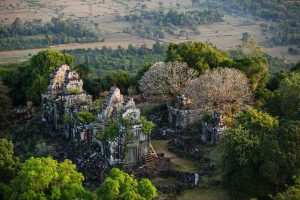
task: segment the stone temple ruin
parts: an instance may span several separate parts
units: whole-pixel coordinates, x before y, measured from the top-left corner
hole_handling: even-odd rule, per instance
[[[77,71],[72,71],[68,65],[62,65],[58,70],[49,75],[50,80],[50,84],[46,92],[42,94],[42,98],[44,114],[44,119],[49,122],[53,125],[55,129],[65,134],[67,138],[71,137],[75,137],[75,132],[79,131],[77,126],[70,127],[67,131],[66,126],[62,118],[68,114],[74,113],[86,107],[92,103],[92,97],[84,92],[82,88],[83,84],[82,80],[80,80]],[[67,115],[73,117],[75,116]]]
[[[62,65],[58,70],[50,75],[50,84],[47,91],[42,94],[43,110],[43,120],[53,127],[57,132],[62,134],[65,138],[77,141],[90,142],[98,144],[101,148],[100,154],[106,159],[109,164],[119,164],[134,165],[140,162],[144,156],[150,153],[153,149],[150,143],[150,137],[142,132],[142,125],[140,119],[140,110],[135,107],[135,101],[131,98],[125,98],[117,87],[112,87],[103,104],[96,109],[92,102],[92,97],[84,92],[82,87],[83,83],[77,72],[66,65]],[[120,125],[118,133],[115,138],[105,138],[103,129],[108,126],[114,121],[118,118],[130,120],[131,122],[130,132],[133,134],[131,140],[126,140],[127,137],[125,128]],[[78,114],[83,111],[91,113],[96,116],[96,120],[89,122],[79,120]]]
[[[178,95],[177,97],[177,101],[174,106],[168,105],[168,117],[169,123],[173,125],[177,128],[179,128],[183,129],[188,127],[194,124],[200,120],[201,120],[202,116],[202,111],[199,109],[191,109],[187,108],[187,104],[189,103],[187,99],[184,95]]]
[[[220,142],[224,134],[226,127],[223,122],[223,119],[221,114],[215,111],[211,117],[212,118],[211,122],[206,122],[202,121],[202,133],[203,133],[202,137],[202,141],[204,141],[212,144],[216,144]]]
[[[189,101],[184,95],[181,94],[177,96],[176,102],[174,106],[168,105],[168,120],[170,124],[174,126],[178,130],[180,130],[189,128],[198,122],[201,122],[202,128],[202,141],[207,142],[213,144],[218,144],[221,139],[223,135],[224,131],[226,127],[223,122],[222,116],[216,110],[210,117],[212,118],[211,122],[203,122],[203,113],[201,109],[196,108],[192,109],[188,107]]]
[[[123,131],[120,131],[120,134],[113,140],[108,140],[109,148],[109,160],[110,164],[122,163],[133,164],[140,162],[144,156],[150,152],[150,137],[142,133],[142,125],[140,121],[140,110],[135,107],[135,103],[133,98],[125,98],[120,92],[119,88],[115,87],[112,87],[104,102],[103,106],[103,110],[101,114],[99,114],[99,119],[101,123],[105,123],[105,118],[114,119],[118,113],[121,113],[121,117],[124,119],[129,119],[132,123],[132,127],[133,139],[124,147],[125,136]],[[127,148],[126,153],[127,154],[123,154],[125,148]]]

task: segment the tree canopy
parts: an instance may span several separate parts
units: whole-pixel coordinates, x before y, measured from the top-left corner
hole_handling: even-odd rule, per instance
[[[142,179],[138,182],[133,176],[126,173],[117,168],[113,168],[110,172],[108,176],[104,181],[99,187],[97,191],[98,198],[101,200],[115,200],[119,199],[126,200],[151,200],[157,196],[157,190],[148,179]]]
[[[275,194],[283,189],[284,184],[290,181],[294,175],[300,175],[299,142],[299,130],[300,126],[299,121],[294,121],[280,122],[275,118],[266,113],[250,108],[247,112],[243,112],[236,117],[235,125],[227,130],[224,141],[223,167],[224,173],[224,181],[232,196],[237,199],[248,199],[251,197],[264,198],[271,194]]]
[[[160,62],[150,68],[144,75],[139,82],[139,88],[145,98],[149,99],[153,98],[158,97],[160,101],[167,100],[174,97],[179,94],[186,89],[191,81],[198,76],[198,73],[194,70],[188,67],[187,64],[178,62],[170,62],[166,63]]]
[[[17,169],[19,166],[19,159],[13,155],[13,150],[14,146],[12,142],[7,140],[8,139],[0,139],[0,183],[7,183],[16,175]]]
[[[213,110],[217,110],[225,113],[234,109],[238,109],[247,105],[251,104],[252,96],[246,76],[238,70],[229,68],[223,68],[219,69],[215,69],[211,71],[207,72],[198,78],[191,81],[185,92],[186,96],[190,97],[193,102],[201,109],[205,112],[212,112]]]
[[[92,199],[92,195],[82,186],[82,182],[84,178],[82,174],[76,171],[76,167],[70,160],[66,160],[60,163],[50,157],[44,158],[35,158],[31,157],[22,164],[17,176],[12,180],[9,186],[10,192],[9,199],[34,199],[38,200],[43,199],[67,199],[71,200],[76,199]]]
[[[281,111],[284,115],[286,117],[294,119],[300,119],[300,73],[294,73],[290,75],[292,76],[287,77],[280,82],[279,89],[278,88],[279,94]]]
[[[263,58],[259,57],[245,57],[243,58],[234,60],[233,67],[240,70],[245,73],[249,80],[250,84],[251,90],[254,91],[259,87],[264,87],[268,80],[269,74],[268,76],[269,71],[269,68],[267,60]]]
[[[228,66],[231,62],[231,58],[224,52],[206,43],[202,42],[183,42],[185,43],[173,44],[169,44],[166,54],[166,61],[171,62],[177,61],[180,62],[186,62],[191,69],[197,70],[199,74],[203,74],[208,70],[215,68]]]
[[[295,177],[295,184],[287,187],[286,191],[283,192],[278,194],[274,197],[271,199],[276,200],[295,200],[300,199],[300,177]]]

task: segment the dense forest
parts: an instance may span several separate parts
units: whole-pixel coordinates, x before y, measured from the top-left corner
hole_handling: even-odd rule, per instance
[[[137,73],[140,68],[146,63],[151,63],[159,61],[164,60],[165,55],[166,45],[157,42],[149,49],[145,44],[139,47],[135,47],[130,44],[126,49],[120,46],[115,50],[104,46],[100,49],[85,49],[65,50],[62,52],[72,55],[76,64],[86,64],[91,69],[99,76],[104,75],[106,71],[117,70],[125,70],[131,73]]]
[[[65,44],[75,42],[79,43],[94,42],[99,40],[98,36],[95,31],[95,27],[88,26],[85,24],[70,18],[66,19],[56,18],[52,18],[50,22],[43,24],[41,20],[24,21],[18,17],[9,25],[0,25],[0,51],[10,50],[17,49],[26,49],[46,47],[50,45],[61,44]]]

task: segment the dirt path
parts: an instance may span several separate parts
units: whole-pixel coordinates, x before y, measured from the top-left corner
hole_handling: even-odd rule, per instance
[[[198,170],[198,168],[196,162],[193,162],[186,159],[184,159],[169,151],[168,150],[168,144],[169,140],[152,140],[151,143],[157,153],[164,153],[165,157],[167,157],[171,158],[171,164],[172,168],[173,168],[180,171],[190,172],[194,172]]]

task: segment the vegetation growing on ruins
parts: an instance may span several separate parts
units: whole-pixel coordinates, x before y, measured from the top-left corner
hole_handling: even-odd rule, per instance
[[[187,42],[182,44],[171,44],[166,50],[166,63],[150,64],[145,65],[145,61],[131,73],[124,71],[112,71],[102,76],[97,76],[97,72],[93,74],[94,67],[87,62],[80,65],[74,62],[72,56],[51,50],[43,51],[33,56],[29,62],[1,67],[0,74],[2,82],[0,86],[1,115],[2,119],[8,119],[9,114],[16,112],[3,105],[9,105],[10,98],[15,106],[23,104],[28,100],[33,100],[36,105],[40,105],[40,93],[45,91],[48,84],[48,76],[60,65],[66,63],[79,72],[84,78],[84,85],[92,90],[95,97],[101,96],[90,109],[78,111],[78,120],[87,124],[96,120],[94,111],[101,108],[103,101],[101,92],[114,85],[118,86],[128,94],[135,94],[139,101],[146,103],[139,95],[156,93],[175,97],[182,91],[186,91],[186,95],[192,96],[199,105],[204,105],[222,111],[223,104],[235,104],[236,101],[245,105],[241,112],[233,106],[230,110],[234,114],[238,113],[229,124],[223,144],[219,144],[218,161],[222,160],[222,164],[213,167],[197,165],[192,167],[209,170],[210,174],[199,180],[209,184],[209,191],[215,187],[228,192],[232,198],[245,199],[255,197],[259,199],[267,198],[272,194],[275,200],[299,196],[299,190],[297,178],[292,177],[299,177],[299,130],[300,126],[299,95],[299,64],[295,65],[291,70],[279,71],[270,75],[269,69],[270,65],[266,55],[241,53],[235,55],[221,51],[206,43],[200,42]],[[72,199],[75,195],[87,199],[99,198],[110,199],[152,199],[157,196],[157,191],[149,181],[145,179],[134,178],[121,170],[113,169],[110,175],[101,184],[97,183],[98,191],[92,191],[83,186],[83,177],[70,161],[59,162],[49,157],[45,158],[40,156],[55,155],[57,147],[52,145],[47,139],[50,135],[40,133],[34,120],[21,124],[15,123],[13,131],[3,131],[15,144],[16,155],[20,155],[21,165],[17,157],[13,154],[12,143],[4,139],[0,139],[0,161],[0,177],[1,198],[11,197],[16,199],[28,195],[50,199],[50,196],[68,199]],[[170,144],[165,141],[166,148],[171,145],[174,155],[179,156],[183,164],[189,163],[186,158],[191,159],[195,162],[205,163],[205,158],[199,156],[200,152],[215,148],[210,145],[203,145],[197,138],[190,135],[194,127],[189,127],[189,131],[184,132],[185,137],[176,138],[171,133]],[[167,109],[165,104],[158,104],[149,109],[141,110],[146,117],[141,117],[142,131],[147,134],[153,133],[148,137],[154,137],[161,131],[161,115],[165,120]],[[121,128],[128,127],[133,123],[123,119],[109,119],[104,122],[110,125],[101,129],[107,138],[115,139]],[[155,53],[163,51],[164,47],[160,46],[162,48],[156,52],[150,49],[140,52],[142,48],[135,48],[134,53],[123,50],[81,50],[85,53],[93,52],[89,57],[100,52],[116,56],[118,52],[122,57],[132,53],[135,57],[140,54],[145,55],[149,52]],[[167,90],[159,90],[155,87],[150,90],[138,86],[143,83],[147,86],[166,86]],[[32,180],[30,171],[36,171],[35,181],[38,188],[31,188],[30,184]],[[72,122],[71,116],[63,115],[63,122],[68,123]],[[187,169],[181,166],[173,164],[172,169]],[[74,153],[85,145],[74,146]],[[124,145],[128,144],[131,138],[127,137]],[[7,129],[11,129],[11,122],[6,125]],[[251,99],[255,100],[252,105],[247,101]],[[65,175],[71,177],[64,182]],[[38,174],[47,174],[46,178]],[[201,130],[195,133],[198,137]],[[30,158],[31,154],[38,158]],[[160,103],[165,99],[159,98]],[[193,85],[194,78],[197,84]],[[226,99],[230,94],[232,98]],[[229,85],[235,88],[225,87]],[[187,157],[181,158],[181,154]],[[195,90],[199,89],[196,95]],[[198,191],[199,187],[194,190]]]
[[[0,63],[8,63],[0,66],[0,199],[30,199],[149,200],[155,199],[202,200],[256,199],[261,200],[300,200],[300,61],[300,3],[296,1],[272,0],[164,0],[55,0],[33,0],[15,1],[0,1]],[[45,50],[45,46],[62,51]],[[19,63],[9,63],[12,59]]]
[[[88,124],[96,120],[98,118],[95,115],[86,109],[83,110],[77,113],[77,115],[79,122],[83,123],[87,123]]]

